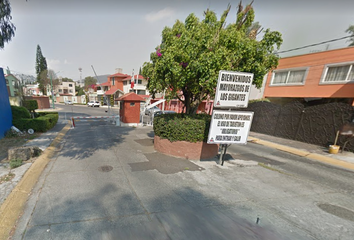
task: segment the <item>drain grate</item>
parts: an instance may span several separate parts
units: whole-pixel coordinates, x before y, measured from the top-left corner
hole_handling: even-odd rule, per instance
[[[113,167],[108,165],[103,166],[99,167],[99,170],[103,172],[109,172],[113,170]]]
[[[348,209],[338,206],[326,203],[321,203],[316,205],[324,211],[331,214],[346,220],[353,221],[354,223],[354,212]]]

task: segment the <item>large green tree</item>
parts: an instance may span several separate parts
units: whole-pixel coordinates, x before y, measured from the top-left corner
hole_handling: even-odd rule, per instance
[[[0,49],[4,48],[5,43],[9,42],[15,35],[15,32],[16,28],[12,22],[11,23],[12,18],[11,13],[11,7],[9,1],[10,0],[1,0],[0,3]]]
[[[350,43],[349,46],[354,46],[354,25],[353,25],[349,26],[349,27],[346,31],[347,34],[348,32],[351,36],[350,41],[349,39]]]
[[[260,25],[254,22],[255,13],[250,3],[245,8],[239,3],[236,21],[226,26],[226,19],[231,8],[230,4],[218,20],[216,14],[208,9],[204,14],[204,19],[200,21],[193,13],[188,16],[184,22],[177,20],[173,27],[165,27],[162,33],[162,42],[150,56],[150,62],[145,62],[143,68],[143,74],[148,80],[148,88],[154,97],[156,93],[166,92],[166,97],[171,99],[176,97],[183,102],[188,114],[195,114],[198,107],[202,100],[214,97],[219,70],[228,70],[254,73],[253,85],[261,87],[264,75],[277,66],[279,57],[273,52],[279,48],[282,42],[281,34],[276,31],[265,30],[261,39],[257,40],[257,35],[260,31]]]
[[[84,82],[85,83],[84,86],[85,89],[88,89],[88,87],[97,83],[97,79],[93,77],[89,76],[87,77],[85,77]]]
[[[39,79],[40,84],[38,84],[44,88],[42,89],[41,87],[40,89],[44,95],[47,95],[47,90],[50,91],[52,86],[55,90],[59,84],[59,80],[57,77],[57,76],[53,70],[49,69],[46,70],[42,71],[39,77],[40,81]]]
[[[46,59],[43,55],[41,49],[39,45],[37,45],[36,60],[36,66],[35,66],[37,77],[37,81],[39,84],[39,88],[45,95],[45,88],[46,88],[44,80],[45,79],[47,78],[43,77],[47,74],[47,64]],[[44,73],[45,71],[46,73]]]

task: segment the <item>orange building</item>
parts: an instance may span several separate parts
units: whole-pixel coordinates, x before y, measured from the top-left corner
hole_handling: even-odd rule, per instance
[[[316,100],[319,101],[343,101],[354,105],[354,47],[348,47],[346,48],[338,49],[302,55],[283,58],[279,60],[279,64],[277,68],[269,73],[266,82],[263,96],[274,102],[286,103],[295,99],[307,102]]]

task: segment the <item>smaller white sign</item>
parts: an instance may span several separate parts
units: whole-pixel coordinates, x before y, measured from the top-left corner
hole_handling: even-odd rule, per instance
[[[254,74],[253,73],[237,72],[220,70],[219,75],[214,102],[214,108],[225,108],[227,107],[232,108],[247,108],[249,99],[249,96]]]
[[[212,144],[247,144],[247,140],[248,136],[251,126],[253,118],[253,112],[239,111],[214,110],[212,116],[207,143]]]

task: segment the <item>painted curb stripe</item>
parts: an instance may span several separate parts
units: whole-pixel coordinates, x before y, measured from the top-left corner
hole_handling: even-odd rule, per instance
[[[256,138],[252,137],[248,137],[248,138],[251,142],[269,147],[273,148],[290,153],[303,157],[304,157],[324,163],[343,168],[350,170],[354,170],[354,163],[347,162],[337,159],[306,151],[301,150],[294,148],[278,144],[277,144]]]

